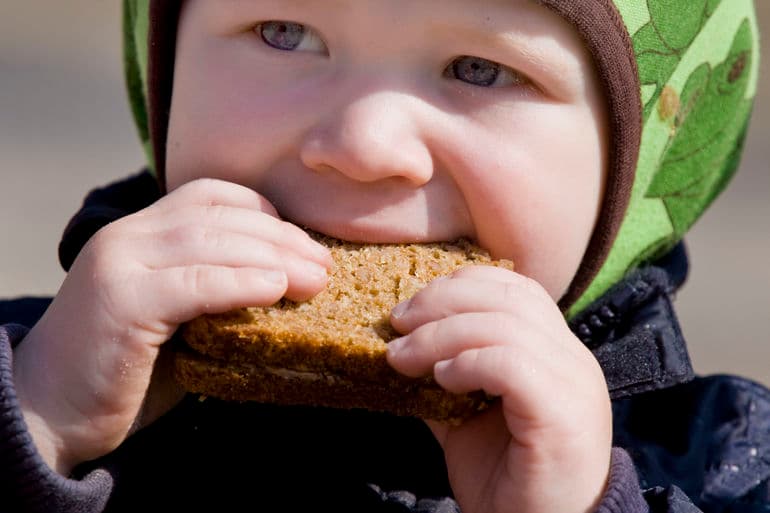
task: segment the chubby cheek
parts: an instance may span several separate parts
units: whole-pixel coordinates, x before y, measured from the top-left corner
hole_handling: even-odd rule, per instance
[[[166,178],[169,189],[173,189],[189,181],[202,177],[217,178],[239,183],[248,175],[244,152],[240,149],[242,145],[236,140],[226,141],[226,131],[201,131],[202,125],[196,122],[184,123],[177,119],[169,127],[168,143],[166,167]]]
[[[460,185],[470,209],[479,242],[490,250],[493,256],[511,258],[517,271],[538,281],[556,301],[564,294],[579,267],[593,230],[599,210],[605,165],[601,132],[589,113],[575,107],[559,107],[537,106],[529,111],[519,113],[518,120],[528,120],[499,126],[493,138],[486,129],[477,132],[478,137],[470,138],[466,129],[466,140],[475,144],[465,144],[466,152],[456,154]]]
[[[263,106],[260,122],[256,122],[250,114],[261,105],[243,105],[236,109],[231,100],[222,96],[211,98],[216,88],[209,89],[202,97],[190,98],[184,93],[182,87],[175,88],[170,117],[166,169],[166,179],[170,188],[200,177],[217,178],[242,183],[259,170],[253,168],[254,163],[266,162],[280,154],[279,145],[267,143],[267,127],[276,124],[266,110],[268,106]]]
[[[193,40],[189,45],[181,44],[176,64],[169,125],[166,170],[169,189],[196,178],[211,177],[254,186],[263,171],[288,154],[296,143],[296,139],[308,123],[307,114],[319,100],[312,84],[303,83],[301,87],[289,88],[274,83],[277,79],[258,72],[249,56],[249,49],[217,44],[208,40],[204,45]]]

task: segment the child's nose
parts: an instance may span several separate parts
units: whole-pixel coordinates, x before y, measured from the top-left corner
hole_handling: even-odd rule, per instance
[[[328,112],[307,134],[302,142],[300,158],[305,165],[316,171],[335,170],[357,181],[369,182],[396,177],[404,178],[416,186],[426,183],[431,179],[433,172],[433,160],[424,138],[421,134],[419,105],[415,105],[415,99],[393,92],[377,92],[358,99],[333,112]]]

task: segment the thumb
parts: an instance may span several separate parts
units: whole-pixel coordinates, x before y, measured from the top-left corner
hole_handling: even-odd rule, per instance
[[[151,424],[180,403],[186,394],[185,390],[179,385],[173,377],[173,365],[174,353],[172,348],[173,342],[169,342],[160,348],[153,370],[149,386],[144,401],[130,430],[131,434]]]
[[[432,420],[423,420],[429,428],[436,439],[442,448],[443,450],[445,447],[445,442],[450,428],[447,424]]]

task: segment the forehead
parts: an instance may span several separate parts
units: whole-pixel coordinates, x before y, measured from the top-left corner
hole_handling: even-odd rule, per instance
[[[507,23],[511,26],[541,28],[550,23],[559,24],[558,17],[537,2],[530,0],[204,0],[207,4],[217,9],[254,11],[281,10],[287,13],[324,14],[328,15],[341,13],[366,12],[384,23],[396,21],[405,22],[418,17],[429,17],[436,24],[462,21],[467,23],[478,24],[492,28],[501,23]],[[389,14],[383,18],[377,17],[376,14]],[[202,0],[187,0],[187,2],[199,2]]]

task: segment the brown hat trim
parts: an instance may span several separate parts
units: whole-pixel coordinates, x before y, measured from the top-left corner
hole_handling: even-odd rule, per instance
[[[150,136],[153,150],[155,170],[162,192],[166,192],[165,166],[167,135],[173,86],[173,80],[176,44],[176,35],[182,0],[151,0],[149,16],[148,51],[148,107]]]
[[[619,13],[611,0],[536,0],[542,5],[552,10],[573,24],[582,36],[593,57],[602,83],[607,93],[611,139],[605,194],[598,221],[580,266],[568,290],[560,302],[560,307],[565,310],[574,303],[587,288],[605,261],[619,229],[627,208],[634,179],[641,138],[642,120],[642,109],[638,73],[632,42]],[[149,51],[148,76],[150,133],[155,156],[155,167],[161,188],[165,191],[165,172],[166,140],[172,91],[176,33],[182,0],[152,0],[150,4]]]
[[[582,36],[592,56],[605,91],[609,110],[610,145],[608,159],[608,173],[603,201],[596,226],[580,266],[569,288],[558,304],[564,310],[568,309],[585,291],[596,276],[605,261],[618,233],[628,205],[634,180],[641,141],[642,119],[641,93],[637,67],[632,41],[619,12],[611,0],[538,0],[540,4],[552,10],[572,23]]]

